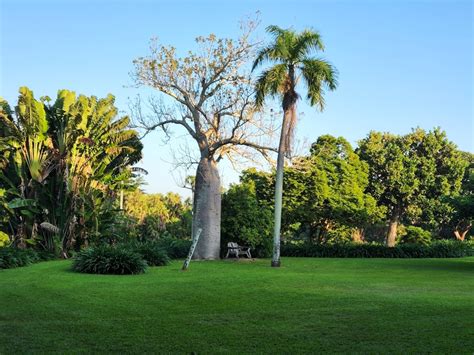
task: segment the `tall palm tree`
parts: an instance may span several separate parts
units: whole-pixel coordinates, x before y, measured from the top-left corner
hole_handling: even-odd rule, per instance
[[[253,64],[252,71],[266,62],[271,62],[275,64],[262,72],[259,77],[256,84],[256,105],[262,107],[267,96],[276,97],[282,99],[282,107],[284,112],[278,153],[275,190],[274,243],[272,263],[273,267],[280,267],[280,237],[282,202],[283,179],[284,157],[291,154],[291,143],[297,118],[296,105],[300,97],[295,89],[301,78],[307,89],[307,98],[311,106],[315,106],[322,111],[325,105],[324,98],[325,89],[335,90],[337,86],[337,71],[330,63],[322,59],[311,57],[312,51],[324,51],[324,46],[318,32],[308,30],[298,33],[290,29],[283,29],[277,26],[270,26],[266,29],[274,38],[273,42],[259,51]]]

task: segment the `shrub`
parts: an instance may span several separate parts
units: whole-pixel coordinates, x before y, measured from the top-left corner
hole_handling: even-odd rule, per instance
[[[126,214],[121,211],[114,210],[110,208],[102,207],[106,210],[99,216],[98,221],[99,229],[96,233],[92,233],[87,237],[90,244],[94,246],[105,245],[112,245],[123,242],[126,242],[137,238],[138,234],[137,229],[137,222],[135,218]],[[79,241],[76,241],[77,251],[80,251],[80,248],[83,244],[83,240]]]
[[[40,262],[41,261],[48,261],[58,259],[58,254],[55,252],[48,251],[44,250],[38,250],[37,253]]]
[[[426,245],[430,244],[432,237],[431,232],[425,230],[419,227],[413,226],[410,226],[406,227],[405,232],[400,239],[400,243],[403,244],[417,244]]]
[[[337,228],[327,231],[325,238],[326,239],[326,243],[330,244],[334,244],[349,243],[352,241],[352,237],[353,231],[352,229],[346,226],[338,226]]]
[[[157,246],[161,248],[166,251],[167,255],[172,259],[182,259],[187,257],[189,250],[191,246],[192,242],[191,240],[175,239],[170,237],[166,237],[160,239],[156,241]]]
[[[288,244],[282,245],[281,252],[281,256],[312,257],[328,257],[351,258],[446,258],[470,256],[474,255],[474,244],[464,242],[448,240],[439,240],[428,245],[412,244],[401,244],[394,247],[388,247],[384,245],[376,243],[360,244],[349,243],[343,244],[322,244],[318,245],[308,244]]]
[[[144,241],[147,240],[155,240],[159,238],[161,234],[165,231],[165,224],[162,217],[160,215],[156,215],[152,214],[153,215],[146,215],[139,227],[140,234],[139,238]]]
[[[20,249],[13,247],[5,247],[0,249],[0,269],[8,269],[18,267],[26,266],[40,261],[40,257],[36,251],[32,249]]]
[[[170,222],[166,223],[166,232],[174,238],[179,239],[186,239],[190,237],[192,233],[192,215],[191,210],[186,210],[188,211],[183,212],[179,217]]]
[[[166,251],[159,243],[151,241],[143,242],[134,241],[128,244],[124,245],[124,247],[140,255],[146,262],[150,266],[163,266],[169,264],[170,259]]]
[[[127,248],[110,246],[105,245],[103,246],[91,247],[78,253],[74,259],[72,267],[74,271],[85,273],[104,274],[118,274],[122,275],[127,274],[139,274],[144,272],[147,268],[147,264],[139,254]]]

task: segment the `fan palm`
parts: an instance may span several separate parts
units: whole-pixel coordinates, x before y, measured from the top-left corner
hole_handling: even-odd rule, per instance
[[[283,29],[277,26],[269,26],[266,31],[273,36],[273,42],[259,51],[253,64],[252,71],[266,62],[271,62],[275,64],[261,73],[256,83],[256,106],[262,107],[267,96],[276,97],[282,99],[283,119],[278,152],[275,193],[274,242],[272,266],[276,267],[280,266],[280,238],[282,199],[284,158],[291,155],[291,143],[297,119],[296,105],[299,98],[296,88],[301,78],[307,88],[307,98],[311,106],[315,106],[322,111],[325,105],[324,96],[325,90],[335,90],[337,86],[337,71],[330,63],[320,58],[311,57],[312,51],[324,51],[324,46],[319,33],[308,29],[298,34],[290,29]]]

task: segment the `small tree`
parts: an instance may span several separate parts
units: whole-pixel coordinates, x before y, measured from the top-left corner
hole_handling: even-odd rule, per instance
[[[166,134],[172,126],[182,127],[196,143],[199,153],[194,190],[193,213],[193,236],[197,230],[203,229],[194,256],[199,259],[218,259],[220,251],[221,192],[220,179],[217,164],[223,158],[234,159],[235,155],[249,157],[251,153],[248,148],[256,150],[265,155],[268,148],[260,141],[267,138],[270,132],[266,123],[254,109],[253,90],[250,74],[245,69],[246,64],[253,55],[254,44],[250,41],[250,36],[256,24],[251,22],[242,28],[244,33],[237,40],[229,39],[219,39],[213,34],[195,39],[199,48],[194,52],[190,52],[184,57],[179,57],[174,47],[167,47],[152,41],[151,54],[147,57],[134,60],[135,65],[134,78],[137,85],[150,87],[160,92],[160,98],[167,97],[168,102],[174,102],[174,106],[167,105],[164,99],[151,100],[152,115],[143,115],[140,103],[135,113],[136,125],[148,132],[160,127]]]

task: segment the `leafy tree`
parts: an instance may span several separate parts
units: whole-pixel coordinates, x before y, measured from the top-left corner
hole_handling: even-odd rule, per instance
[[[381,209],[377,208],[375,199],[365,192],[368,182],[368,167],[366,163],[361,161],[345,138],[325,135],[318,138],[317,142],[312,145],[309,156],[301,158],[288,170],[288,184],[295,180],[300,182],[293,182],[292,186],[284,187],[290,193],[285,197],[287,214],[294,216],[289,222],[294,223],[299,221],[306,228],[311,239],[321,243],[328,239],[328,233],[343,226],[351,228],[354,233],[362,234],[366,225],[375,221],[380,218]]]
[[[165,234],[168,234],[175,238],[184,239],[191,237],[191,222],[192,216],[191,211],[191,207],[189,199],[183,200],[179,195],[174,193],[160,194],[147,194],[138,190],[126,192],[125,199],[125,213],[136,218],[140,225],[140,229],[141,233],[140,238],[149,238],[153,239],[161,237]]]
[[[193,236],[198,229],[203,229],[193,257],[200,259],[218,259],[220,252],[221,186],[217,163],[224,158],[233,159],[237,156],[248,156],[250,148],[266,154],[267,147],[259,141],[267,138],[266,123],[254,109],[252,80],[245,68],[253,53],[254,45],[249,39],[255,24],[250,23],[244,30],[239,39],[218,39],[214,34],[196,39],[198,50],[189,52],[185,57],[178,57],[175,47],[169,47],[153,43],[149,57],[135,59],[135,70],[134,75],[137,85],[150,87],[159,91],[159,98],[151,101],[152,116],[143,114],[142,105],[138,102],[136,113],[137,126],[148,131],[160,128],[168,135],[170,127],[181,127],[196,144],[200,156],[195,159],[188,157],[197,167],[194,185],[193,218]],[[174,102],[176,106],[168,106],[166,102]]]
[[[248,181],[233,185],[223,194],[222,205],[222,229],[223,249],[225,252],[227,242],[236,242],[242,245],[251,246],[254,251],[253,254],[260,257],[266,257],[270,255],[272,246],[271,237],[271,225],[272,215],[271,208],[264,203],[260,203],[256,195],[255,183],[252,181]]]
[[[309,155],[295,158],[293,166],[285,168],[284,183],[282,233],[287,234],[291,237],[295,234],[303,235],[306,240],[313,242],[321,243],[342,239],[350,239],[352,235],[362,234],[365,226],[380,219],[383,211],[377,206],[374,198],[365,192],[368,182],[368,167],[366,163],[361,161],[350,145],[344,138],[326,135],[318,138],[317,142],[313,144]],[[252,182],[255,186],[256,190],[255,194],[260,205],[271,206],[275,175],[259,172],[254,169],[246,170],[242,177],[242,182]]]
[[[455,145],[447,139],[446,134],[438,128],[428,132],[418,128],[406,135],[399,136],[386,133],[372,132],[364,139],[360,141],[358,151],[361,159],[369,164],[369,184],[367,191],[374,196],[380,205],[386,207],[389,224],[386,240],[387,246],[395,246],[398,224],[402,218],[410,214],[412,218],[422,212],[422,207],[428,203],[435,203],[443,196],[454,196],[459,192],[465,167],[465,163]]]
[[[299,97],[296,88],[300,76],[307,88],[307,97],[311,106],[316,106],[322,111],[324,107],[324,89],[334,90],[337,86],[336,75],[336,69],[329,63],[322,59],[312,57],[311,55],[314,50],[324,51],[324,47],[319,33],[309,30],[298,33],[289,29],[283,29],[277,26],[268,26],[267,30],[274,38],[272,43],[260,50],[253,64],[253,70],[267,61],[276,63],[275,65],[263,71],[258,78],[256,85],[256,104],[261,108],[267,96],[280,97],[284,113],[279,146],[276,172],[275,195],[274,242],[274,248],[272,260],[272,266],[276,267],[280,266],[280,236],[283,186],[284,157],[291,155],[291,142],[297,119],[296,105]]]

